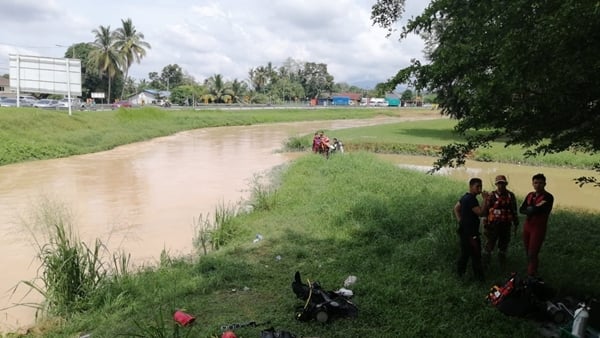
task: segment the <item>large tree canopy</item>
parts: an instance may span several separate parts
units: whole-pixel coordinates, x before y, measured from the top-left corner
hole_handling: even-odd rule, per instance
[[[462,133],[471,130],[490,131],[469,136],[466,142],[445,146],[436,167],[461,165],[470,151],[495,140],[528,147],[532,150],[525,155],[575,150],[593,153],[600,150],[600,0],[503,0],[475,1],[433,0],[422,14],[409,20],[401,31],[401,37],[416,32],[426,39],[426,61],[414,60],[410,66],[399,71],[387,84],[392,87],[404,82],[435,93],[443,113],[459,120],[456,130]],[[372,21],[393,33],[395,24],[402,14],[404,0],[379,0],[372,8]]]

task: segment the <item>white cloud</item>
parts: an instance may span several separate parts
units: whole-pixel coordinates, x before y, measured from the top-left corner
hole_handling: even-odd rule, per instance
[[[8,53],[16,53],[62,57],[67,47],[59,47],[93,40],[92,30],[102,25],[117,29],[121,24],[121,19],[131,18],[138,31],[144,33],[145,39],[152,47],[140,64],[133,64],[129,74],[137,79],[146,78],[149,72],[160,72],[168,64],[178,64],[188,73],[200,81],[214,74],[221,74],[227,79],[247,79],[248,70],[270,62],[279,67],[289,56],[295,60],[326,63],[336,82],[361,83],[374,83],[383,81],[395,74],[397,70],[408,65],[411,58],[422,58],[423,43],[415,36],[399,42],[396,36],[385,38],[386,31],[373,25],[370,20],[370,10],[375,0],[291,0],[281,1],[259,0],[182,0],[175,2],[164,0],[147,1],[135,0],[123,1],[107,0],[100,2],[85,0],[3,0],[0,4],[0,20],[3,24],[3,33],[0,39],[0,74],[8,70]],[[416,15],[426,6],[427,2],[408,0],[406,18]]]

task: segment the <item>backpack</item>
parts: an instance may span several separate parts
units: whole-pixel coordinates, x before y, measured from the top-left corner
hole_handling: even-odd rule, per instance
[[[298,298],[305,301],[304,305],[296,308],[296,319],[300,321],[309,321],[313,319],[323,323],[327,322],[336,317],[356,317],[358,314],[358,308],[345,296],[332,291],[327,291],[323,290],[319,282],[309,282],[306,284],[301,281],[300,273],[297,271],[291,288]]]
[[[524,317],[539,312],[540,305],[550,299],[552,295],[552,291],[545,284],[541,278],[528,277],[525,279],[520,278],[514,271],[502,285],[493,285],[490,290],[486,298],[491,305],[495,307],[501,312],[509,316]]]

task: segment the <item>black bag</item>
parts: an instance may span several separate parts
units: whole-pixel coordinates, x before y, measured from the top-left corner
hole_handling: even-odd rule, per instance
[[[539,305],[544,303],[552,297],[553,291],[545,284],[541,278],[528,277],[525,279],[520,278],[516,273],[512,273],[508,279],[501,285],[493,285],[487,297],[488,301],[500,311],[505,314],[511,316],[524,317],[538,312],[543,306]]]
[[[358,308],[346,297],[331,291],[324,291],[318,282],[314,282],[306,284],[301,281],[300,273],[297,271],[292,285],[292,289],[298,298],[305,301],[304,306],[297,307],[296,315],[296,319],[303,321],[308,321],[315,319],[320,322],[325,322],[337,317],[356,317],[358,314]]]

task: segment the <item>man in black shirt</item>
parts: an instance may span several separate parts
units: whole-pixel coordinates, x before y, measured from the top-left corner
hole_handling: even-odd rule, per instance
[[[488,192],[482,192],[482,180],[478,178],[472,178],[469,182],[469,191],[464,194],[454,207],[454,214],[459,224],[458,231],[460,242],[461,253],[457,263],[457,269],[458,275],[462,277],[466,271],[466,267],[470,257],[475,278],[480,281],[484,280],[483,270],[481,258],[481,241],[479,229],[480,221],[480,216],[484,216],[485,206],[481,207],[477,199],[477,195],[481,193],[484,201],[486,201],[488,196]]]

